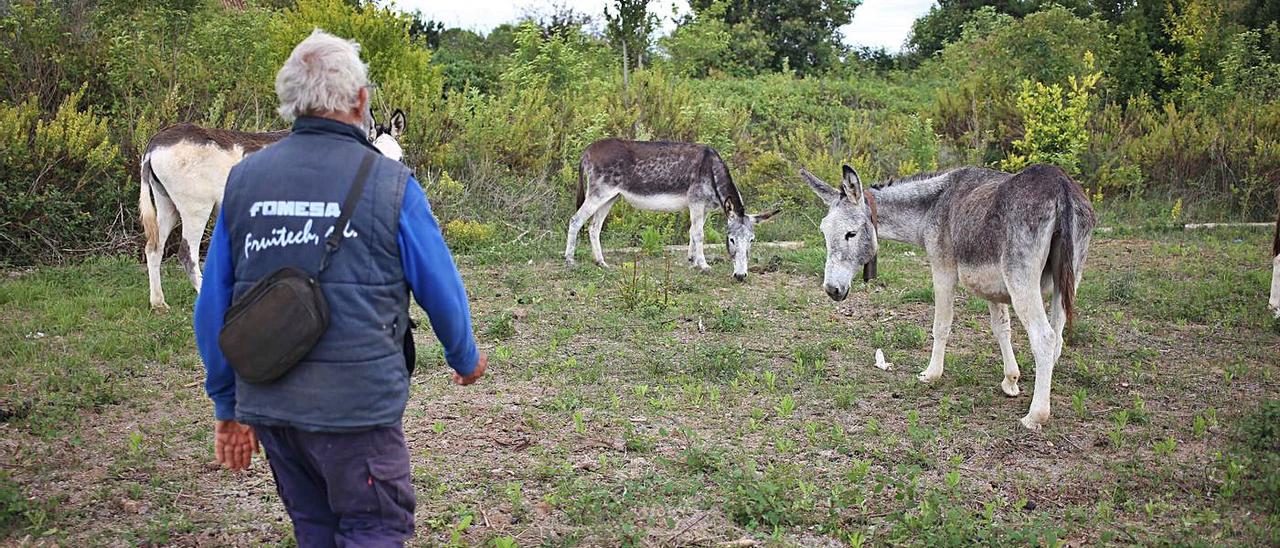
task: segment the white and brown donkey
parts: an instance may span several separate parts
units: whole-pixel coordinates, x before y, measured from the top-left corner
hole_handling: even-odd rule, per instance
[[[932,355],[928,366],[917,378],[926,383],[942,376],[946,344],[951,332],[956,282],[989,302],[991,326],[1002,355],[1004,376],[1001,388],[1008,396],[1018,396],[1019,368],[1012,349],[1009,309],[1010,303],[1026,329],[1036,364],[1035,388],[1029,412],[1020,423],[1034,430],[1049,419],[1052,370],[1062,350],[1064,330],[1073,320],[1075,289],[1082,274],[1095,220],[1092,208],[1079,186],[1057,167],[1036,164],[1014,175],[977,167],[965,167],[911,178],[864,191],[855,170],[845,165],[841,188],[835,189],[803,169],[800,174],[830,209],[820,225],[828,245],[824,289],[836,301],[846,298],[854,272],[874,259],[880,237],[923,247],[931,265],[935,304]],[[1047,315],[1042,297],[1052,292],[1051,312]]]
[[[209,218],[220,204],[229,172],[242,158],[287,136],[289,131],[257,133],[205,128],[191,124],[179,124],[160,130],[149,142],[141,159],[141,183],[139,197],[140,218],[146,237],[145,251],[149,279],[151,307],[160,310],[168,309],[161,286],[161,264],[167,238],[180,221],[182,226],[182,245],[179,251],[179,259],[195,289],[199,291],[202,279],[199,257],[201,243]],[[404,130],[406,116],[397,109],[387,127],[370,121],[369,140],[387,157],[400,161],[404,155],[398,141]]]
[[[1280,188],[1277,188],[1277,218],[1273,241],[1272,253],[1273,259],[1273,272],[1271,282],[1270,293],[1268,305],[1276,318],[1280,318]]]
[[[708,269],[703,247],[706,213],[722,208],[727,219],[726,242],[728,255],[733,264],[733,276],[740,281],[746,280],[749,252],[755,238],[755,225],[777,214],[778,210],[758,215],[746,214],[740,193],[731,178],[727,166],[715,150],[706,145],[680,142],[646,142],[605,139],[592,144],[583,151],[579,165],[578,208],[569,223],[565,256],[566,263],[573,264],[578,234],[588,218],[593,218],[589,231],[594,261],[601,266],[607,266],[599,238],[602,227],[612,205],[620,196],[637,209],[654,211],[677,212],[687,208],[690,214],[688,261],[704,271]]]

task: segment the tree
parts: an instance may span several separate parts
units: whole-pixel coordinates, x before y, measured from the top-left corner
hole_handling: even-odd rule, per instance
[[[1097,11],[1120,13],[1133,2],[1129,0],[939,0],[937,5],[931,7],[928,13],[915,21],[908,41],[911,52],[917,60],[930,57],[942,50],[945,45],[960,38],[962,30],[980,8],[991,7],[998,13],[1010,15],[1019,18],[1048,8],[1053,5],[1060,5],[1070,10],[1078,16],[1087,16]],[[1102,5],[1102,10],[1095,6]]]
[[[411,15],[412,19],[409,26],[408,32],[411,38],[423,40],[430,49],[439,49],[441,37],[445,29],[443,23],[425,18],[423,13],[419,10],[415,10]]]
[[[623,57],[624,75],[629,67],[637,66],[646,58],[650,44],[650,37],[658,25],[658,18],[647,10],[652,0],[614,0],[612,12],[607,5],[604,10],[604,17],[606,21],[606,37],[612,46]]]
[[[503,24],[493,29],[486,37],[469,30],[457,28],[445,29],[440,35],[437,48],[432,57],[432,62],[443,67],[446,90],[460,90],[468,86],[482,92],[488,92],[496,88],[499,77],[504,69],[507,58],[515,49],[514,39],[516,27],[510,24]]]
[[[570,6],[559,2],[551,4],[548,11],[532,9],[526,9],[524,14],[521,18],[522,21],[530,21],[538,27],[544,40],[555,37],[567,39],[575,36],[582,31],[582,27],[590,23],[592,19],[589,15],[577,12]]]
[[[852,21],[854,10],[861,4],[861,0],[795,0],[777,1],[755,0],[691,0],[690,4],[695,17],[715,13],[728,25],[731,36],[729,46],[735,57],[749,61],[757,50],[757,41],[763,41],[769,53],[762,64],[753,69],[780,71],[788,68],[804,75],[820,73],[836,65],[845,51],[838,29]]]

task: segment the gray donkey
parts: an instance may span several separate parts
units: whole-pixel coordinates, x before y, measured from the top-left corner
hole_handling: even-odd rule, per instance
[[[688,208],[690,216],[688,261],[702,270],[708,270],[703,247],[703,230],[706,213],[722,207],[727,221],[726,242],[728,255],[733,262],[733,276],[741,282],[747,277],[748,254],[755,237],[755,225],[772,217],[778,210],[758,215],[746,214],[741,196],[730,176],[728,168],[715,150],[706,145],[676,142],[645,142],[605,139],[592,144],[583,151],[579,167],[579,182],[576,202],[578,207],[569,224],[565,257],[566,263],[573,264],[578,234],[587,218],[593,218],[589,230],[594,260],[600,266],[607,268],[599,238],[606,217],[614,202],[621,196],[635,208],[653,211],[675,212]]]
[[[919,175],[864,191],[855,170],[844,165],[842,186],[838,191],[803,169],[800,174],[830,209],[820,225],[828,245],[824,289],[837,302],[847,297],[854,271],[874,260],[880,237],[924,247],[931,267],[935,304],[932,354],[928,367],[917,377],[924,382],[934,381],[942,375],[945,350],[951,331],[956,281],[989,302],[991,327],[1002,353],[1004,378],[1001,387],[1005,395],[1018,396],[1019,371],[1011,344],[1010,303],[1026,329],[1036,364],[1035,388],[1029,412],[1021,421],[1026,428],[1037,429],[1049,418],[1052,370],[1062,351],[1063,332],[1073,321],[1075,288],[1082,274],[1095,218],[1091,205],[1079,186],[1057,167],[1036,164],[1014,175],[976,167],[964,167],[934,174]],[[1047,316],[1042,296],[1052,292],[1051,311]]]

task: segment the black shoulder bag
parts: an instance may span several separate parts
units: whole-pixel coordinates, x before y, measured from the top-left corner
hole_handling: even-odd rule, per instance
[[[375,159],[373,152],[365,152],[354,181],[341,207],[340,215],[325,243],[325,250],[316,277],[296,267],[281,268],[260,280],[234,302],[226,312],[218,343],[226,359],[240,378],[250,383],[260,384],[272,382],[285,374],[307,355],[328,328],[330,320],[329,308],[318,281],[320,274],[327,268],[331,256],[339,247]]]

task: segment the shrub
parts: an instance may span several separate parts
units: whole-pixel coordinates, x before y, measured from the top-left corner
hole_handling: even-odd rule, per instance
[[[115,182],[121,179],[119,148],[110,140],[107,120],[80,106],[86,87],[64,98],[52,119],[41,119],[34,97],[16,105],[0,104],[0,171],[0,211],[4,212],[0,222],[0,259],[29,261],[58,255],[65,249],[87,239],[97,242],[107,240],[110,232],[121,229],[123,203],[129,193]]]
[[[457,219],[447,222],[443,229],[444,236],[452,251],[465,252],[489,243],[493,240],[495,231],[492,225],[484,223],[462,219]]]
[[[971,18],[961,39],[948,45],[943,51],[938,65],[934,69],[945,80],[935,103],[935,113],[943,133],[980,151],[987,161],[1005,154],[989,155],[989,148],[1005,152],[1012,146],[1012,136],[1018,135],[1015,98],[1024,80],[1047,83],[1067,81],[1070,76],[1093,73],[1095,68],[1084,64],[1086,51],[1098,55],[1098,64],[1106,73],[1114,56],[1114,43],[1104,22],[1094,18],[1080,18],[1064,7],[1056,5],[1018,20],[985,7]]]
[[[1066,91],[1058,84],[1047,85],[1029,80],[1024,80],[1016,103],[1023,120],[1023,136],[1013,142],[1014,152],[1000,165],[1005,171],[1017,171],[1030,164],[1045,163],[1056,165],[1071,174],[1078,173],[1079,157],[1087,146],[1089,136],[1086,125],[1089,120],[1091,111],[1091,92],[1102,74],[1092,71],[1093,57],[1091,53],[1085,52],[1085,67],[1090,73],[1078,77],[1074,75],[1070,77],[1070,89]]]

